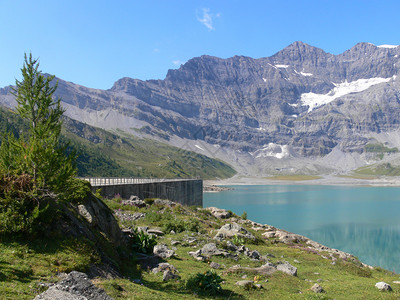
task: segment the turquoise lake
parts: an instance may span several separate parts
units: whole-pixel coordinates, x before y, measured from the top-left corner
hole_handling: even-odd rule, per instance
[[[294,185],[253,185],[251,186],[231,186],[234,190],[212,193],[204,193],[203,207],[213,206],[230,210],[239,215],[246,211],[248,219],[306,236],[311,239],[330,247],[354,254],[362,261],[370,265],[378,266],[400,273],[400,187],[365,187]]]

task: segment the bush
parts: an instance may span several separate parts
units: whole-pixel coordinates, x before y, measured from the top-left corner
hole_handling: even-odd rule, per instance
[[[247,220],[247,213],[245,210],[242,215],[241,214],[241,218],[244,220]]]
[[[132,233],[133,243],[133,247],[139,252],[150,254],[153,253],[153,249],[154,247],[157,243],[155,236],[146,234],[142,231],[140,231],[136,228],[134,228]]]
[[[53,206],[54,201],[51,197],[36,189],[32,177],[26,174],[18,176],[0,176],[0,234],[30,233],[44,220],[49,221],[54,215],[48,212],[49,208]]]
[[[223,280],[215,271],[208,271],[204,273],[198,273],[189,277],[186,283],[186,287],[188,290],[195,291],[206,294],[211,295],[215,295],[220,294],[223,290],[220,284]]]

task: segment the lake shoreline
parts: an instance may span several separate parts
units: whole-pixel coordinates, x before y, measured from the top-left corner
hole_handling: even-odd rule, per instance
[[[322,175],[317,179],[304,180],[298,179],[289,179],[284,180],[278,179],[274,179],[274,177],[251,177],[240,175],[236,175],[231,178],[219,180],[204,180],[204,184],[209,185],[225,186],[234,185],[332,185],[355,186],[365,186],[388,187],[400,187],[400,177],[382,177],[373,179],[346,177],[341,177],[333,175]]]

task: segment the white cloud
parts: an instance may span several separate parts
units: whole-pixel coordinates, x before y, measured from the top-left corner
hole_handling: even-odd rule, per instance
[[[210,13],[210,9],[208,8],[203,8],[202,11],[202,16],[197,16],[197,20],[204,25],[210,30],[215,30],[215,28],[213,25],[213,19],[214,15]],[[219,17],[220,17],[221,14],[219,13],[214,16]]]
[[[172,61],[173,64],[177,66],[179,66],[183,64],[183,61],[179,60],[176,60]]]

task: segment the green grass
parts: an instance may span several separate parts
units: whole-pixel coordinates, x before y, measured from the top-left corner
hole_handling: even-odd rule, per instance
[[[180,178],[189,178],[200,177],[204,179],[221,179],[231,177],[237,173],[232,167],[222,161],[165,144],[154,140],[138,138],[122,132],[114,133],[87,125],[70,119],[65,119],[61,142],[70,142],[70,151],[75,150],[78,155],[77,164],[78,176],[105,177]],[[0,129],[4,132],[12,132],[16,137],[22,132],[27,132],[27,126],[17,115],[8,110],[0,108]]]
[[[197,250],[207,243],[215,242],[220,249],[225,245],[212,239],[218,229],[229,221],[216,218],[207,211],[198,207],[186,207],[179,205],[172,207],[152,204],[143,208],[121,205],[119,199],[106,200],[106,204],[112,209],[126,213],[143,212],[147,217],[134,221],[119,221],[121,227],[140,226],[164,229],[165,235],[157,238],[158,243],[165,243],[171,249],[173,240],[182,242],[176,246],[176,257],[166,260],[179,271],[180,280],[162,282],[162,273],[155,274],[145,268],[140,268],[135,261],[135,256],[125,261],[121,271],[123,278],[110,279],[96,278],[93,283],[104,288],[109,295],[116,299],[303,299],[397,299],[400,295],[400,286],[391,282],[399,279],[399,275],[379,268],[371,269],[364,267],[357,261],[337,259],[336,265],[332,265],[327,253],[307,250],[307,245],[296,244],[288,245],[280,243],[274,239],[262,239],[261,231],[252,230],[251,220],[241,225],[255,235],[257,242],[244,241],[246,248],[259,251],[261,255],[272,254],[271,262],[286,261],[298,268],[298,276],[294,277],[280,272],[268,276],[260,275],[256,279],[264,288],[247,290],[234,284],[245,277],[253,281],[255,275],[249,271],[227,272],[229,268],[239,264],[243,267],[260,267],[263,263],[259,261],[254,261],[243,255],[237,260],[215,256],[210,259],[223,267],[215,272],[224,280],[221,284],[223,291],[219,296],[196,294],[186,287],[187,280],[197,273],[204,273],[210,270],[209,262],[201,262],[193,259],[187,252]],[[15,237],[1,240],[0,247],[0,299],[31,299],[44,290],[39,283],[57,282],[57,272],[68,272],[73,270],[86,271],[91,264],[100,262],[100,257],[93,249],[92,245],[84,240],[74,239],[65,240],[61,238],[30,240]],[[384,281],[392,285],[393,292],[379,292],[374,285],[380,281]],[[313,284],[318,282],[326,292],[318,295],[310,290]],[[183,227],[173,235],[165,229],[168,223]],[[197,238],[197,242],[193,243],[185,241],[189,237]],[[240,220],[240,216],[234,215],[236,219]],[[135,284],[134,280],[141,280]]]
[[[377,176],[400,176],[400,167],[398,166],[394,166],[389,163],[385,163],[381,164],[376,164],[359,168],[354,171],[354,173],[358,175]]]
[[[375,153],[395,153],[399,151],[397,148],[389,148],[380,143],[375,143],[377,144],[369,144],[365,145],[365,150],[366,152]]]

